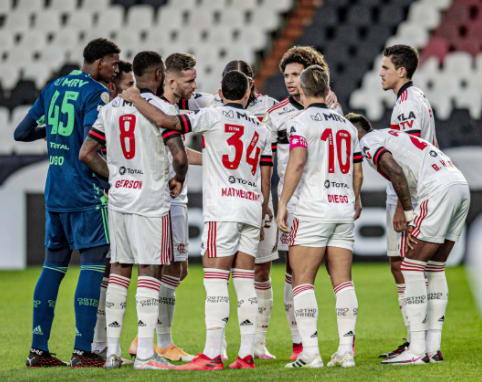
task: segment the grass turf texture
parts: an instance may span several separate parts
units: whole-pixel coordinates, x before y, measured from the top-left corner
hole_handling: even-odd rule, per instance
[[[444,363],[419,366],[400,366],[380,365],[379,353],[391,350],[400,344],[405,333],[396,299],[396,289],[387,264],[362,264],[354,266],[353,273],[359,304],[359,310],[356,335],[356,367],[350,369],[334,368],[286,370],[284,366],[291,352],[291,337],[284,311],[283,298],[284,266],[279,264],[273,266],[272,276],[275,301],[267,340],[268,348],[278,358],[273,361],[256,360],[256,370],[231,370],[227,368],[220,372],[136,371],[129,365],[118,370],[54,368],[48,369],[26,369],[25,362],[31,339],[32,295],[37,278],[41,270],[39,266],[25,271],[0,271],[0,289],[2,293],[0,308],[1,345],[0,350],[0,381],[31,381],[140,380],[199,381],[223,380],[238,381],[303,380],[344,381],[481,381],[482,368],[479,356],[482,336],[481,322],[474,307],[463,267],[447,269],[450,297],[444,330],[442,349],[445,359]],[[202,268],[198,265],[192,265],[187,278],[177,290],[177,301],[173,332],[175,344],[194,354],[203,350],[205,334],[204,325],[204,289],[202,283]],[[68,270],[60,289],[49,349],[64,361],[70,359],[74,338],[73,296],[79,271],[78,266]],[[331,354],[336,351],[338,340],[334,307],[334,296],[325,270],[321,268],[315,287],[319,308],[318,330],[321,354],[326,365]],[[136,283],[132,281],[129,291],[129,297],[121,344],[124,357],[128,357],[127,351],[130,341],[136,334],[135,289]],[[230,321],[227,328],[228,352],[231,362],[235,359],[239,345],[239,337],[234,290],[230,282],[231,310]]]

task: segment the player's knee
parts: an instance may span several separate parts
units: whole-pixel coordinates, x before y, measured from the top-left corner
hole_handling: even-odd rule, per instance
[[[79,250],[80,254],[80,261],[81,265],[84,264],[91,264],[96,263],[96,264],[100,263],[104,264],[109,248],[108,244],[103,246],[94,247],[90,248],[87,248]]]
[[[256,265],[255,266],[255,281],[258,282],[264,282],[269,280],[270,276],[270,268],[264,264],[258,264]]]
[[[53,249],[45,248],[45,263],[54,264],[56,265],[65,267],[69,265],[70,260],[72,251],[68,247],[64,247],[64,248],[57,249]]]

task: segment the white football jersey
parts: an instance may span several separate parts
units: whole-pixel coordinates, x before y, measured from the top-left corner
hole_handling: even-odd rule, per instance
[[[264,117],[269,109],[279,102],[277,100],[267,95],[257,94],[255,98],[248,104],[246,108],[249,112],[257,117],[259,121],[263,121]],[[215,106],[223,106],[222,100],[219,95],[215,95],[214,100]]]
[[[435,130],[435,122],[432,109],[428,100],[422,91],[418,88],[413,86],[412,82],[408,82],[399,90],[396,102],[392,112],[390,128],[404,132],[421,138],[438,147]],[[387,204],[397,204],[398,198],[390,182],[387,187]]]
[[[182,97],[179,101],[178,106],[180,110],[187,110],[196,111],[206,107],[215,106],[216,102],[215,101],[215,96],[209,93],[199,92],[195,92],[188,101]]]
[[[353,188],[353,164],[363,161],[358,140],[357,130],[348,120],[323,104],[313,104],[289,122],[290,136],[290,150],[297,147],[307,148],[307,158],[304,171],[304,181],[301,188],[295,211],[295,216],[328,223],[345,223],[353,221],[355,210],[355,196]]]
[[[378,166],[381,156],[388,152],[390,152],[395,160],[401,167],[407,180],[411,196],[419,202],[424,200],[437,193],[444,188],[452,184],[467,184],[466,180],[462,173],[455,167],[449,157],[432,144],[420,138],[401,132],[391,129],[382,129],[369,132],[359,141],[364,155],[368,160],[371,166],[388,179],[387,175],[382,173]]]
[[[204,221],[227,221],[243,223],[260,227],[262,220],[262,202],[260,166],[267,165],[272,166],[272,155],[268,130],[251,114],[236,104],[228,104],[223,107],[205,108],[194,114],[188,114],[178,115],[184,133],[191,132],[202,133],[205,145],[203,152],[203,207]]]
[[[169,212],[171,199],[168,188],[169,170],[168,150],[163,140],[167,140],[174,134],[170,131],[159,129],[139,112],[133,105],[118,97],[100,109],[98,117],[88,135],[99,142],[105,141],[107,151],[107,162],[109,170],[109,207],[120,212],[137,214],[149,217],[160,217]],[[151,104],[168,114],[175,114],[175,107],[162,100],[149,91],[141,90],[141,96]]]

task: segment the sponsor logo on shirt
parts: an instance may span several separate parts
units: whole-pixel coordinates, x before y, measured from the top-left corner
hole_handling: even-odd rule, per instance
[[[120,175],[124,175],[125,173],[132,174],[138,174],[143,175],[143,171],[139,169],[124,167],[125,166],[121,166],[119,169],[119,171]]]
[[[115,188],[119,188],[136,189],[142,189],[143,183],[144,182],[136,180],[120,179],[122,180],[117,180],[115,183]]]
[[[257,186],[255,182],[249,181],[242,178],[236,177],[235,177],[231,175],[228,179],[229,183],[233,184],[236,183],[250,186],[256,188]]]
[[[254,201],[258,201],[260,199],[260,195],[257,193],[249,191],[242,190],[230,187],[226,187],[221,189],[221,196],[228,197],[235,197]]]

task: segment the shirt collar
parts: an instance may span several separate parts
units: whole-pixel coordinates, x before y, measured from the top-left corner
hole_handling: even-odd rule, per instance
[[[413,86],[413,82],[411,81],[410,81],[406,83],[399,89],[397,96],[397,100],[405,90],[412,86]]]
[[[328,108],[326,104],[324,103],[313,103],[309,105],[308,108],[312,107],[327,108]]]
[[[244,109],[244,108],[241,104],[237,103],[228,103],[230,102],[227,103],[223,106],[227,106],[236,108],[240,109]]]
[[[154,94],[152,91],[152,90],[145,88],[141,88],[139,89],[141,94],[144,93],[149,93]]]
[[[295,100],[292,96],[289,96],[289,101],[296,109],[300,110],[304,109],[303,105],[302,105]]]

